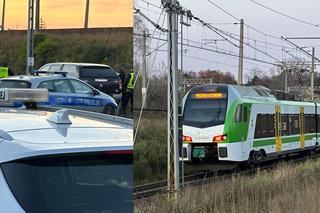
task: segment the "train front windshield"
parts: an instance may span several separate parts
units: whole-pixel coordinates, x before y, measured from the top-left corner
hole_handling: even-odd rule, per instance
[[[40,212],[53,213],[59,213],[63,212],[74,213],[111,213],[132,212],[133,206],[133,199],[132,154],[118,155],[120,154],[96,153],[94,154],[87,154],[29,159],[2,164],[1,168],[12,192],[24,210],[29,213],[36,213]]]
[[[184,108],[184,125],[202,128],[224,124],[226,113],[227,105],[227,101],[226,94],[216,93],[198,93],[194,94],[190,94],[186,101]]]

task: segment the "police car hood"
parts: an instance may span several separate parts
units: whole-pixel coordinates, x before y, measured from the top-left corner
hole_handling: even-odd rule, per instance
[[[48,112],[32,111],[7,110],[4,114],[0,112],[0,129],[4,132],[11,136],[13,140],[5,140],[0,138],[0,163],[17,159],[41,155],[58,154],[82,152],[107,151],[110,150],[133,150],[133,132],[132,127],[125,125],[120,125],[116,123],[99,121],[77,116],[69,116],[70,120],[73,124],[54,124],[46,119],[53,113]]]

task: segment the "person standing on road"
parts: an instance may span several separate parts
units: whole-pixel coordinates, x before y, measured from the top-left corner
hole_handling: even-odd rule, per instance
[[[132,68],[129,74],[126,79],[124,86],[126,89],[124,101],[124,114],[126,111],[126,109],[128,105],[128,104],[130,100],[131,108],[131,112],[133,112],[133,92],[135,84],[135,75],[133,70]]]
[[[124,90],[124,85],[126,78],[125,72],[124,68],[120,68],[120,72],[119,75],[122,85],[122,93],[125,89]]]
[[[120,68],[120,72],[119,75],[121,82],[121,93],[120,108],[121,106],[120,111],[120,113],[124,113],[124,115],[126,110],[125,110],[126,94],[126,90],[125,85],[126,77],[125,73],[124,68]]]
[[[0,78],[5,78],[9,76],[13,76],[14,74],[10,68],[9,68],[7,63],[3,63],[5,64],[1,67],[0,68]]]

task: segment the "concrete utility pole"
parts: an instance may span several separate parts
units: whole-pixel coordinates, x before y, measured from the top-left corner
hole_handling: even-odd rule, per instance
[[[181,53],[180,64],[181,62],[180,66],[182,67],[180,67],[181,71],[180,69],[181,74],[180,76],[184,75],[183,74],[183,23],[184,25],[183,18],[183,14],[180,15],[181,32],[181,45],[180,49]],[[183,158],[184,160],[183,151],[183,141],[180,142],[182,142],[181,147],[181,151],[180,149],[182,158],[181,165],[181,172],[182,182],[182,186],[184,186],[184,162]],[[183,94],[181,94],[181,99],[182,99]],[[181,83],[181,78],[180,81]],[[181,93],[181,91],[179,92]]]
[[[147,34],[145,30],[143,31],[142,42],[142,75],[142,106],[145,108],[147,108],[146,95],[146,86],[147,72],[147,68],[146,51],[146,40]]]
[[[4,30],[5,25],[4,27],[5,24],[5,9],[6,5],[5,7],[6,3],[6,0],[3,0],[2,14],[2,18],[1,31],[5,31]]]
[[[243,83],[243,50],[244,34],[244,21],[242,18],[240,21],[240,36],[239,53],[239,57],[238,74],[238,85],[242,85]]]
[[[40,27],[40,0],[36,0],[36,6],[35,4],[36,8],[35,21],[35,31],[39,31]]]
[[[285,68],[284,72],[285,78],[285,82],[284,80],[285,85],[284,86],[285,88],[285,92],[288,92],[288,70],[289,69]]]
[[[179,148],[178,139],[178,85],[177,81],[178,59],[178,15],[177,11],[179,7],[179,3],[175,0],[162,0],[162,4],[166,10],[167,14],[168,26],[168,133],[168,137],[167,170],[167,190],[172,192],[176,192],[180,188],[179,175],[179,153],[178,146]]]
[[[86,0],[86,6],[85,13],[84,28],[87,29],[88,27],[89,14],[90,0]]]
[[[27,58],[26,69],[26,73],[27,75],[32,73],[33,72],[34,62],[33,50],[34,42],[33,38],[34,24],[34,0],[29,0],[28,7],[28,21],[27,40]]]
[[[183,56],[184,50],[183,45],[183,26],[190,27],[191,25],[183,20],[183,14],[180,15],[181,33],[181,42],[180,40],[181,45],[180,49],[181,53],[180,64],[181,62],[180,66],[181,72],[181,77],[183,74]],[[184,168],[183,151],[183,143],[181,146],[181,154],[182,158],[181,165],[181,176],[182,186],[184,186]],[[181,87],[180,90],[180,94],[181,92],[180,100],[182,100],[183,99],[184,89],[183,92]],[[180,86],[182,82],[182,78],[178,79],[179,81],[180,79]],[[182,126],[179,126],[179,128],[182,128]]]
[[[312,58],[311,73],[311,87],[310,85],[311,89],[311,100],[314,101],[314,70],[315,66],[314,68],[315,64],[315,47],[312,47]]]

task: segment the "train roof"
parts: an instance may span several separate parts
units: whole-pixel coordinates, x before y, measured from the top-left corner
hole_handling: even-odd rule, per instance
[[[271,99],[275,100],[276,99],[273,95],[270,89],[267,88],[262,86],[246,86],[232,85],[228,85],[231,87],[235,89],[241,97],[245,98],[246,97],[251,97],[258,98],[256,97]]]
[[[261,86],[242,86],[238,85],[220,84],[210,84],[206,85],[199,85],[192,88],[192,90],[197,91],[197,90],[204,91],[216,91],[225,92],[229,89],[231,88],[237,92],[240,97],[245,98],[258,98],[256,97],[271,99],[276,100],[276,99],[272,94],[271,90],[265,87]]]
[[[229,92],[233,90],[241,98],[243,102],[251,103],[264,104],[278,104],[285,105],[306,106],[314,106],[313,102],[292,101],[286,100],[280,100],[275,97],[270,89],[267,88],[262,86],[249,86],[222,84],[210,84],[206,85],[199,85],[192,88],[193,92],[202,91],[216,91],[225,92],[228,90]]]
[[[28,157],[56,154],[117,150],[133,150],[133,133],[132,120],[118,117],[94,113],[63,109],[53,112],[45,111],[20,109],[0,108],[0,163]]]

